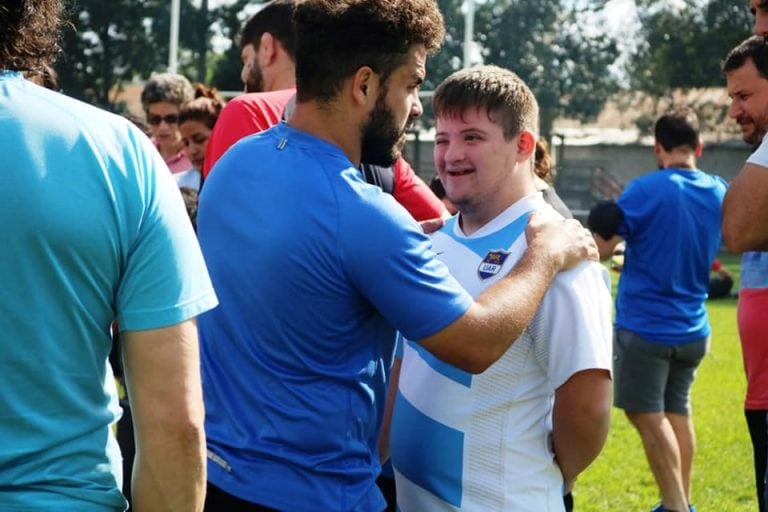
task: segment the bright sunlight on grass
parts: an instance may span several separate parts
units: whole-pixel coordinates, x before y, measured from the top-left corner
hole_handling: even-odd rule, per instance
[[[692,500],[699,512],[752,512],[757,510],[754,486],[751,445],[743,413],[745,382],[736,322],[736,299],[723,299],[707,302],[713,331],[711,350],[700,366],[692,392],[693,414],[698,446],[694,463]],[[575,488],[576,510],[584,512],[599,511],[649,511],[659,500],[656,486],[644,455],[639,436],[620,410],[613,409],[611,430],[605,447],[599,458],[579,479]],[[738,257],[725,256],[720,260],[738,277]]]

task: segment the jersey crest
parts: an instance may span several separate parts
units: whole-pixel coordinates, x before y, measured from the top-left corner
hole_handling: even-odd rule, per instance
[[[481,279],[487,279],[496,275],[500,272],[503,265],[510,253],[502,250],[497,250],[493,251],[489,251],[481,262],[478,268],[478,274]]]

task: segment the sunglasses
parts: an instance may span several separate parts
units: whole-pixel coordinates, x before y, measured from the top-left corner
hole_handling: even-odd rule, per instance
[[[154,115],[149,115],[147,120],[150,125],[159,125],[162,121],[170,125],[178,123],[179,116],[175,114],[171,114],[166,116]]]

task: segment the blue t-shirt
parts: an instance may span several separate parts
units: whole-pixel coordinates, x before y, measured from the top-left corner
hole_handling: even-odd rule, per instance
[[[283,510],[367,511],[384,509],[384,502],[374,482],[380,468],[375,447],[385,399],[384,379],[393,358],[395,327],[416,341],[439,331],[460,317],[472,301],[432,253],[429,240],[406,211],[378,188],[367,184],[339,147],[283,124],[238,142],[217,163],[201,194],[197,233],[222,306],[199,319],[209,458],[209,481],[227,492],[245,500]]]
[[[652,172],[631,182],[617,201],[625,215],[618,234],[626,240],[626,252],[616,300],[616,326],[636,333],[650,341],[670,345],[692,342],[706,337],[711,333],[705,306],[711,265],[721,245],[721,207],[727,184],[721,178],[696,170],[669,168]]]
[[[192,317],[215,305],[215,298],[193,232],[177,188],[164,163],[147,138],[126,120],[28,82],[17,72],[0,72],[0,209],[4,246],[0,254],[0,376],[0,510],[32,510],[113,511],[128,506],[121,494],[121,457],[109,428],[121,415],[108,357],[112,344],[110,326],[116,318],[123,330],[143,330],[171,325]]]

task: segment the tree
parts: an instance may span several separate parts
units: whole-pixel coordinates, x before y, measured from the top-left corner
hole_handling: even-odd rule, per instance
[[[559,0],[489,0],[477,6],[475,21],[475,38],[481,46],[485,63],[498,65],[515,71],[531,87],[541,106],[541,133],[549,137],[556,116],[565,115],[585,119],[593,118],[599,113],[607,98],[618,89],[617,78],[607,70],[619,55],[614,39],[601,32],[590,33],[580,21],[582,17],[599,9],[603,2],[594,1],[566,2]],[[424,88],[433,87],[448,75],[462,66],[464,23],[460,0],[440,0],[440,6],[446,21],[446,39],[442,49],[427,65],[427,81]]]
[[[237,36],[246,20],[242,10],[251,2],[247,0],[236,0],[233,4],[220,6],[216,12],[216,16],[222,36],[229,39],[233,44],[222,54],[217,56],[213,65],[213,75],[211,81],[219,90],[242,90],[243,86],[240,75],[242,65],[241,58],[241,50],[236,42]]]
[[[618,89],[617,79],[608,68],[619,57],[616,42],[607,34],[587,28],[584,18],[597,10],[603,2],[563,2],[559,0],[506,0],[486,3],[477,13],[483,28],[480,34],[480,42],[485,49],[486,62],[496,64],[513,70],[530,86],[537,98],[541,109],[541,133],[549,137],[555,117],[564,115],[585,120],[594,118],[600,112],[608,97]]]
[[[712,0],[705,2],[690,0],[673,6],[661,0],[646,0],[638,4],[641,26],[638,49],[631,59],[628,68],[632,87],[658,98],[669,96],[673,90],[700,87],[723,86],[723,80],[720,63],[730,49],[751,34],[751,19],[745,2],[733,2],[729,0]]]
[[[114,110],[118,107],[110,93],[137,76],[146,78],[154,71],[165,70],[167,61],[170,18],[170,3],[166,0],[75,0],[70,7],[70,25],[62,35],[62,54],[55,66],[62,88],[67,94],[97,105]],[[183,54],[180,60],[182,73],[202,81],[206,77],[200,71],[199,59],[205,59],[211,38],[206,1],[199,9],[192,5],[191,0],[183,0],[181,6],[181,27],[192,27],[180,33],[180,45]]]

